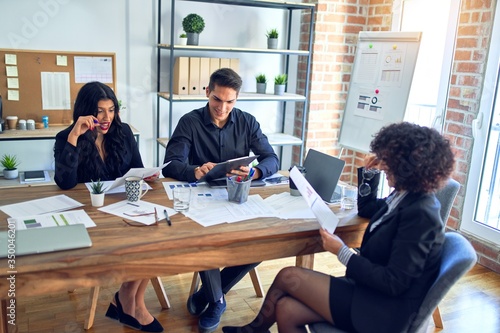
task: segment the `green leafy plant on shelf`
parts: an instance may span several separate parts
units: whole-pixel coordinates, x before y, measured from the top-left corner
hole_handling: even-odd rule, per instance
[[[90,185],[92,193],[95,194],[100,194],[104,193],[105,189],[104,187],[104,183],[98,179],[95,183],[92,179],[91,181],[91,185]]]
[[[261,74],[256,75],[256,83],[267,83],[267,80],[266,75],[261,73]]]
[[[185,33],[181,33],[179,36],[179,38],[187,38],[187,34]]]
[[[4,154],[1,159],[0,162],[5,169],[8,170],[15,170],[20,163],[17,158],[16,155]]]
[[[276,39],[278,38],[278,33],[277,29],[273,28],[273,29],[268,30],[266,34],[266,36],[267,38]]]
[[[183,30],[187,33],[200,33],[204,30],[205,26],[205,24],[204,20],[200,15],[193,13],[192,13],[188,15],[183,19],[182,24]]]
[[[287,74],[280,74],[276,76],[275,75],[274,81],[275,85],[285,85],[287,82]]]

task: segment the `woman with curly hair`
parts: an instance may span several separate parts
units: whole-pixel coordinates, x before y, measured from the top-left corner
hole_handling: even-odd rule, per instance
[[[73,124],[57,134],[54,148],[55,162],[55,182],[62,189],[71,189],[78,183],[87,182],[94,180],[113,180],[124,175],[131,168],[143,168],[143,163],[131,128],[120,120],[118,101],[112,89],[106,85],[99,82],[89,82],[80,89],[75,102],[73,116]],[[147,332],[163,332],[163,327],[148,311],[143,301],[148,279],[123,283],[110,304],[106,316],[118,320],[123,324],[133,328]]]
[[[408,123],[396,123],[382,128],[371,143],[371,154],[365,158],[365,167],[358,170],[360,189],[358,196],[358,215],[370,219],[358,253],[348,248],[339,237],[320,229],[324,249],[336,255],[341,263],[347,267],[345,277],[335,277],[299,267],[288,267],[281,270],[270,287],[260,311],[252,322],[242,327],[223,327],[223,332],[269,332],[269,328],[277,321],[279,332],[306,332],[305,324],[327,321],[346,331],[353,332],[406,332],[423,299],[438,273],[444,236],[444,222],[440,217],[440,205],[434,194],[447,180],[454,168],[454,157],[448,141],[435,130]],[[380,177],[378,170],[384,170],[389,186],[395,188],[387,198],[379,199],[377,193]]]

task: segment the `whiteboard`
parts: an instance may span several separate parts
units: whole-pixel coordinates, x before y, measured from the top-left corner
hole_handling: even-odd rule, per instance
[[[416,63],[421,36],[421,32],[360,32],[350,86],[340,132],[339,142],[341,146],[365,153],[369,152],[370,143],[375,135],[383,126],[393,123],[402,121],[404,117],[410,88]]]

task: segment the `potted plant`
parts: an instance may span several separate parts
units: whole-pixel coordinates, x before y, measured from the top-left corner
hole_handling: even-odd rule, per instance
[[[98,179],[95,183],[92,179],[91,182],[91,186],[90,184],[91,192],[91,202],[92,206],[96,207],[100,207],[104,205],[104,200],[105,194],[104,183],[99,180],[101,179]]]
[[[3,172],[3,176],[7,179],[16,179],[18,176],[18,171],[17,166],[19,165],[19,161],[15,155],[4,154],[1,159],[0,162],[3,166],[4,168]]]
[[[265,94],[266,92],[267,84],[267,80],[266,75],[261,73],[261,74],[256,75],[256,87],[257,93],[261,94]]]
[[[182,33],[179,35],[178,44],[183,46],[186,45],[187,45],[187,35],[186,33]]]
[[[283,95],[285,90],[285,88],[287,81],[287,74],[280,74],[276,76],[275,75],[274,81],[275,85],[274,86],[274,94],[277,95]]]
[[[205,24],[203,19],[199,14],[192,13],[183,18],[182,25],[183,29],[187,34],[187,45],[198,45],[199,38],[199,34],[204,30]]]
[[[277,29],[274,28],[268,31],[267,31],[266,35],[268,39],[268,49],[277,49],[278,43],[278,33]]]

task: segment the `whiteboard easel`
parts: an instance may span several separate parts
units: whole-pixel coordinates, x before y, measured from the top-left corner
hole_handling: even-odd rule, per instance
[[[383,126],[403,120],[420,44],[421,32],[360,32],[348,97],[340,131],[339,142],[341,146],[365,153],[369,152],[369,146],[374,136]]]

